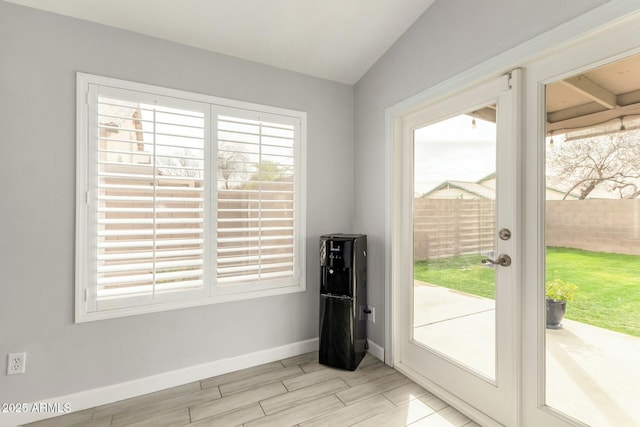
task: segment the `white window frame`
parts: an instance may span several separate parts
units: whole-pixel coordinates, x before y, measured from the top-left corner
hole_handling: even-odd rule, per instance
[[[297,292],[306,291],[306,150],[307,114],[304,112],[245,102],[83,73],[77,73],[76,112],[76,247],[75,274],[75,319],[76,323],[154,312]],[[133,299],[123,303],[115,303],[101,310],[96,308],[96,295],[95,280],[90,280],[93,242],[96,236],[92,221],[91,197],[93,174],[91,159],[95,152],[91,148],[96,138],[95,128],[90,125],[91,106],[97,102],[94,92],[96,85],[112,92],[131,91],[141,93],[143,97],[159,97],[171,100],[172,105],[201,105],[205,116],[205,127],[204,142],[205,147],[204,260],[204,290],[181,292],[137,304]],[[286,282],[275,280],[259,283],[243,283],[239,285],[221,286],[216,283],[217,181],[216,164],[210,159],[216,159],[217,149],[217,115],[233,112],[262,120],[293,124],[296,129],[294,151],[294,280]]]

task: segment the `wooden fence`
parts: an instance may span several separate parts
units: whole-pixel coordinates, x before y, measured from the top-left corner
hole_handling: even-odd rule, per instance
[[[415,198],[414,203],[414,259],[428,259],[449,257],[454,255],[478,253],[489,253],[494,250],[495,228],[495,201],[487,199],[470,200],[458,199],[441,199]]]

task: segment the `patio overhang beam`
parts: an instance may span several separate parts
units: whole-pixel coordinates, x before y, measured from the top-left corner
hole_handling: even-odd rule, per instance
[[[578,93],[599,104],[608,109],[612,109],[618,106],[617,101],[617,96],[612,92],[601,86],[584,75],[578,75],[561,81],[561,83]]]
[[[480,119],[490,122],[495,123],[496,121],[496,109],[495,105],[492,105],[479,109],[467,114],[468,115]]]
[[[592,127],[600,126],[608,122],[622,117],[633,116],[640,119],[640,103],[623,106],[619,106],[609,110],[594,112],[576,116],[562,120],[553,121],[547,120],[546,132],[558,132],[574,130],[585,129]]]

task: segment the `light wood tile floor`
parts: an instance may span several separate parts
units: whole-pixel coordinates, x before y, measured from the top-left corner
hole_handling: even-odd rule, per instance
[[[479,427],[474,422],[401,374],[368,354],[355,372],[338,370],[318,364],[315,352],[206,379],[165,390],[30,424],[37,427],[104,426],[272,426],[277,427],[286,426],[313,427],[322,426],[384,426]]]

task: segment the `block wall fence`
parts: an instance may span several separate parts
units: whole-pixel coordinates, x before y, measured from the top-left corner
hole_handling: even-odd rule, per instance
[[[546,204],[546,246],[576,248],[590,251],[640,255],[640,199],[593,199],[591,200],[549,200]],[[469,200],[461,199],[439,199],[417,198],[414,201],[414,256],[416,260],[442,258],[465,254],[492,254],[494,249],[495,229],[495,201],[486,199]]]

